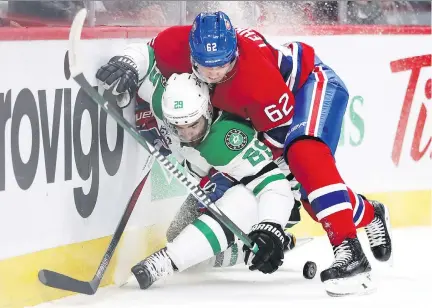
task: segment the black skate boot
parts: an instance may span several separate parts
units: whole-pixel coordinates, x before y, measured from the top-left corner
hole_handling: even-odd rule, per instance
[[[294,249],[295,248],[300,247],[312,241],[314,237],[305,237],[299,238],[297,239],[295,235],[289,231],[291,229],[289,228],[285,228],[284,230],[285,236],[284,249],[284,253],[285,253]]]
[[[371,267],[363,251],[359,241],[357,238],[351,239],[348,238],[339,245],[333,247],[335,259],[329,268],[321,272],[321,280],[326,286],[327,293],[331,296],[343,296],[347,295],[368,293],[374,290],[370,276]]]
[[[390,221],[389,212],[387,207],[381,203],[377,201],[373,201],[369,200],[374,207],[375,211],[375,216],[371,223],[365,227],[365,229],[369,242],[371,249],[373,254],[376,259],[382,262],[388,261],[392,255],[392,251],[391,228]]]
[[[295,200],[294,206],[291,212],[289,219],[284,228],[284,232],[286,237],[284,244],[284,253],[294,248],[296,244],[296,237],[288,230],[291,228],[295,225],[300,221],[300,214],[301,202],[297,200]]]
[[[288,251],[293,249],[295,247],[296,243],[296,237],[291,233],[286,230],[288,229],[284,229],[285,236],[285,240],[283,245],[284,247],[284,253]]]
[[[135,275],[141,289],[146,289],[150,287],[153,283],[161,278],[168,276],[173,274],[175,270],[175,266],[166,252],[167,248],[164,248],[154,253],[131,268],[131,272]]]
[[[285,229],[290,228],[291,228],[300,222],[301,218],[300,210],[302,205],[300,201],[295,199],[293,208],[292,210],[288,221],[285,226]]]

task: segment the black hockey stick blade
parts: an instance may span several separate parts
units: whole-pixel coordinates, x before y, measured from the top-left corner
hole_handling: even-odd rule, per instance
[[[153,160],[150,155],[143,171],[145,175],[138,185],[135,189],[131,197],[115,231],[112,239],[102,259],[94,277],[91,281],[84,281],[78,280],[60,273],[49,270],[43,269],[39,271],[38,276],[40,282],[49,287],[90,295],[95,294],[101,282],[106,270],[124,231],[126,226],[143,188],[146,181],[153,162]]]
[[[101,282],[106,270],[124,231],[127,223],[137,202],[152,166],[154,159],[149,155],[142,173],[143,177],[135,189],[116,228],[110,243],[106,251],[92,280],[88,281],[84,281],[78,280],[60,273],[44,269],[38,272],[38,277],[40,282],[47,286],[59,289],[90,295],[95,294]],[[82,9],[77,14],[72,24],[69,39],[69,59],[71,74],[74,79],[80,76],[84,77],[77,60],[77,48],[76,44],[79,40],[86,15],[86,10]],[[87,82],[84,87],[90,86]]]
[[[93,280],[89,282],[78,280],[68,276],[59,273],[44,269],[39,271],[38,276],[39,280],[45,285],[51,287],[68,291],[90,295],[95,294],[99,285],[99,283]]]

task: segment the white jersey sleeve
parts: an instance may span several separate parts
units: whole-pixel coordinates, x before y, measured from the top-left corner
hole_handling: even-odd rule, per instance
[[[155,62],[154,51],[152,47],[147,44],[141,43],[135,43],[127,45],[124,51],[124,55],[132,60],[136,64],[138,68],[139,79],[140,83],[150,72]]]

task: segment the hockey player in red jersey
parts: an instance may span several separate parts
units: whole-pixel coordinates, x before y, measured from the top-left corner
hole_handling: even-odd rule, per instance
[[[364,196],[357,194],[345,184],[337,169],[334,157],[341,130],[342,121],[349,95],[345,85],[332,69],[321,61],[311,46],[300,42],[294,42],[281,46],[273,46],[258,32],[248,29],[234,29],[228,16],[222,12],[198,14],[192,26],[175,26],[164,30],[146,46],[142,44],[127,47],[123,56],[114,57],[98,71],[97,78],[106,88],[119,95],[120,100],[127,101],[133,95],[142,79],[155,64],[166,79],[173,73],[194,72],[199,78],[212,85],[213,90],[211,99],[214,106],[250,120],[256,129],[261,132],[263,141],[273,147],[275,159],[282,155],[301,186],[303,205],[310,215],[323,226],[333,247],[335,259],[328,269],[321,272],[321,279],[326,285],[327,292],[332,295],[345,295],[369,290],[371,268],[357,237],[356,228],[365,227],[371,249],[376,259],[386,261],[390,259],[392,251],[388,208],[379,202],[367,200]],[[149,61],[148,50],[154,54],[155,61]],[[257,242],[258,246],[267,249],[272,246]]]

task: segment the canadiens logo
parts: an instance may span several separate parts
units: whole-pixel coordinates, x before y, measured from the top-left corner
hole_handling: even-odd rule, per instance
[[[224,140],[226,145],[230,150],[237,151],[244,149],[248,142],[248,139],[247,135],[243,132],[237,129],[230,129],[225,136]]]

